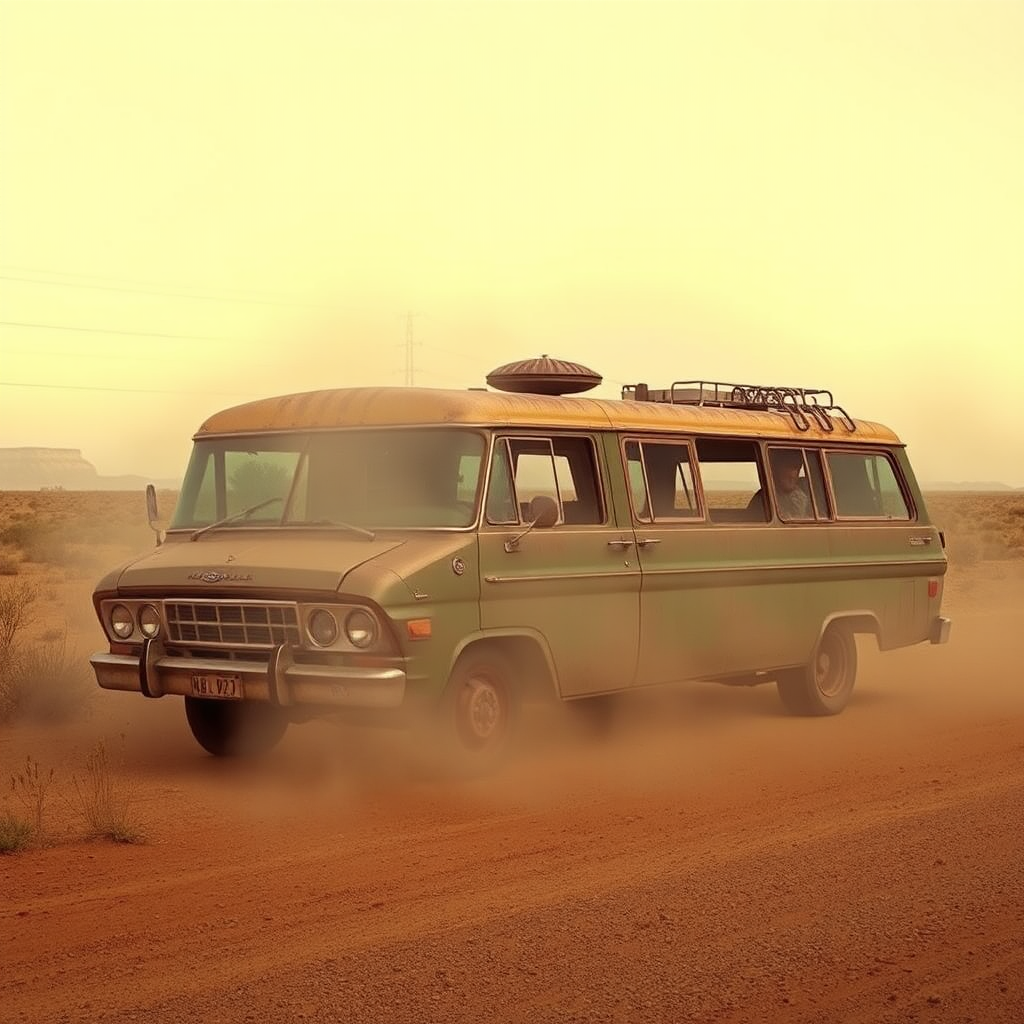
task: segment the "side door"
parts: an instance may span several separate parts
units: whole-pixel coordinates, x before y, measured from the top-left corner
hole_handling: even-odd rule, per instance
[[[628,687],[633,683],[638,648],[640,569],[636,563],[632,529],[618,526],[607,486],[608,472],[601,446],[593,435],[552,433],[504,434],[494,439],[483,523],[480,530],[481,622],[482,629],[536,635],[545,640],[555,665],[559,693],[564,697],[601,693]],[[558,508],[554,526],[531,526],[545,506]]]
[[[819,494],[823,492],[820,469],[810,474],[803,450],[792,451],[794,483],[808,499],[799,516],[775,517],[779,486],[769,486],[759,443],[749,439],[701,437],[693,443],[686,440],[625,439],[623,452],[630,477],[636,481],[632,500],[643,575],[638,680],[647,683],[745,673],[800,663],[809,654],[822,619],[810,586],[827,554],[827,538],[816,512]]]
[[[639,560],[642,568],[640,644],[636,681],[642,684],[655,684],[699,676],[707,663],[701,652],[708,639],[708,611],[699,580],[694,574],[707,525],[706,512],[697,484],[693,444],[685,438],[653,438],[623,437],[620,454],[625,472]]]

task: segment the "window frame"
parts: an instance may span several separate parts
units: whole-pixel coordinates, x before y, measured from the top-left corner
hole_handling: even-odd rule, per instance
[[[769,485],[773,521],[785,526],[799,527],[816,526],[836,522],[835,507],[835,499],[830,489],[830,479],[825,467],[824,449],[818,446],[786,442],[766,441],[764,445],[765,453],[765,463],[768,469]],[[772,454],[778,451],[798,451],[803,459],[804,477],[813,512],[811,518],[801,519],[786,518],[781,515],[772,463]],[[811,477],[808,457],[811,452],[817,457],[825,494],[826,509],[822,510],[818,508],[818,500]]]
[[[834,516],[833,522],[851,524],[911,524],[919,521],[919,512],[901,468],[892,451],[886,448],[879,448],[860,446],[841,447],[825,445],[821,449],[829,495],[832,504]],[[907,518],[897,518],[881,515],[870,516],[860,515],[856,516],[840,514],[829,457],[832,453],[843,455],[881,456],[887,461],[893,473],[894,479],[908,513]]]
[[[774,526],[777,521],[772,501],[771,483],[768,478],[770,474],[768,467],[764,439],[740,434],[702,434],[693,436],[693,445],[696,458],[696,466],[702,501],[706,516],[705,523],[716,528],[762,528]],[[747,444],[752,445],[757,457],[756,462],[759,484],[758,490],[753,494],[761,493],[763,504],[767,495],[766,516],[760,519],[717,520],[712,516],[713,509],[707,502],[707,494],[703,479],[702,462],[699,451],[700,440],[711,442],[726,442]],[[720,510],[730,511],[727,506]]]
[[[709,522],[694,442],[690,436],[653,435],[648,437],[633,433],[620,435],[619,448],[632,522],[634,526],[655,527],[660,524],[677,526],[705,525]],[[647,465],[643,452],[643,444],[671,445],[686,448],[693,482],[696,515],[663,517],[654,515]],[[630,443],[636,443],[640,450],[640,463],[643,476],[646,500],[651,509],[650,519],[642,519],[635,505],[632,485],[629,475],[629,460],[625,447]]]
[[[486,470],[486,479],[481,504],[481,525],[502,529],[529,526],[522,518],[522,508],[516,483],[516,469],[510,442],[521,441],[533,444],[546,441],[551,454],[553,473],[560,490],[555,497],[559,511],[559,518],[554,528],[567,527],[574,529],[606,529],[611,521],[611,507],[600,448],[593,434],[580,432],[546,431],[539,430],[534,433],[519,431],[512,433],[492,433]],[[560,481],[555,460],[559,455],[556,449],[558,439],[571,439],[582,440],[588,445],[600,520],[594,523],[567,523],[560,488]],[[496,450],[502,443],[507,446],[512,494],[517,516],[517,522],[492,522],[488,516],[487,504],[491,493],[493,464]],[[578,498],[580,492],[573,478],[568,482],[575,490]],[[571,474],[572,461],[563,455],[569,462]]]

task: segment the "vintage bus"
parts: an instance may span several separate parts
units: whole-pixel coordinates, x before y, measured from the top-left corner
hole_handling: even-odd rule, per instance
[[[200,745],[216,756],[269,750],[289,724],[328,714],[409,723],[466,766],[487,765],[508,746],[525,700],[587,701],[634,688],[694,679],[740,683],[775,682],[785,708],[800,715],[833,715],[847,706],[857,674],[856,635],[873,636],[882,650],[948,639],[950,623],[940,612],[946,561],[942,535],[930,520],[904,446],[890,428],[848,416],[824,390],[687,382],[659,391],[641,384],[625,388],[621,401],[567,395],[601,379],[586,368],[545,358],[501,368],[487,379],[501,389],[350,388],[268,398],[218,412],[199,428],[173,517],[155,548],[103,578],[93,600],[110,645],[91,659],[100,687],[183,697],[189,726]]]

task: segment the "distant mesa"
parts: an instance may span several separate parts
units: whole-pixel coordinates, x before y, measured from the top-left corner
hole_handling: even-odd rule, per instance
[[[100,476],[93,464],[86,460],[79,449],[32,447],[15,448],[0,448],[0,490],[14,491],[25,490],[38,490],[46,488],[83,491],[108,490],[142,490],[150,480],[136,475]],[[177,481],[153,481],[159,487],[177,489]]]

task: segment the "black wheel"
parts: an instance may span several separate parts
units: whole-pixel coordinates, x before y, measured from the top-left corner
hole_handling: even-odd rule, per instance
[[[247,701],[223,701],[185,696],[186,717],[194,738],[208,752],[217,757],[256,756],[269,752],[283,736],[289,722],[274,705]]]
[[[819,716],[839,714],[848,703],[854,687],[857,668],[857,655],[854,635],[847,629],[838,625],[828,626],[820,640],[810,663],[804,667],[781,673],[777,680],[778,693],[787,710],[796,715]]]
[[[506,659],[494,650],[463,655],[457,662],[440,703],[430,717],[423,732],[428,743],[428,755],[432,766],[448,773],[472,776],[492,771],[508,753],[518,720],[518,703],[513,686],[513,672]]]

